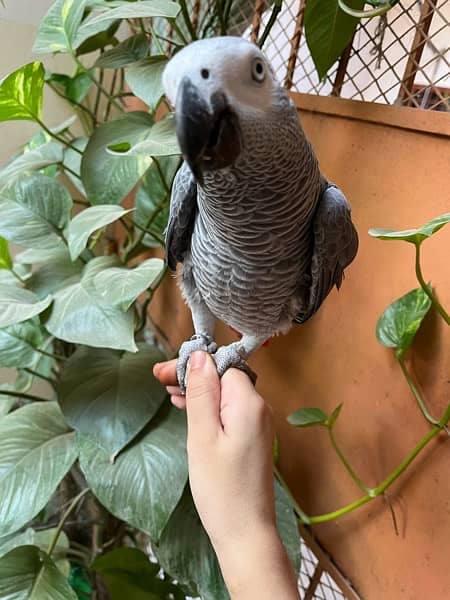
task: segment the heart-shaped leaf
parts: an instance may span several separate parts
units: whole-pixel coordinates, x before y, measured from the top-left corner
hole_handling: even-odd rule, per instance
[[[61,163],[63,159],[63,153],[62,146],[56,142],[48,142],[35,149],[26,152],[11,162],[0,171],[0,187],[10,184],[13,178],[19,175],[24,171],[32,171],[42,169],[50,165]]]
[[[286,418],[291,425],[298,427],[309,427],[317,425],[321,425],[326,426],[328,417],[320,408],[302,408],[297,410]]]
[[[189,596],[201,596],[202,600],[229,600],[230,597],[226,588],[215,553],[208,536],[201,523],[193,502],[190,490],[187,488],[170,518],[158,544],[153,546],[157,559],[164,570],[172,577],[176,579]]]
[[[277,528],[293,567],[296,574],[299,574],[301,559],[301,546],[299,533],[298,529],[297,520],[291,500],[279,483],[275,479],[274,483],[275,487],[275,498],[276,518]]]
[[[35,356],[37,347],[43,342],[43,335],[38,320],[34,319],[0,329],[0,366],[4,367],[19,368],[29,367]]]
[[[420,227],[415,229],[401,230],[395,230],[379,228],[377,229],[373,228],[369,230],[369,235],[384,240],[401,240],[416,244],[420,244],[425,239],[432,236],[436,232],[440,230],[443,226],[450,222],[450,213],[446,213],[431,220]]]
[[[131,65],[126,71],[126,81],[134,95],[141,99],[150,107],[155,110],[160,100],[164,94],[164,90],[162,84],[162,74],[167,63],[167,56],[152,56],[141,60]]]
[[[0,190],[0,234],[10,241],[28,248],[50,248],[63,244],[63,239],[62,231],[69,220],[72,206],[72,202],[69,192],[56,180],[38,173],[32,174],[23,174],[10,185]]]
[[[16,531],[42,510],[77,457],[77,451],[73,433],[67,428],[59,408],[55,402],[43,402],[26,405],[3,417],[0,421],[0,496],[2,500],[0,504],[0,537]],[[0,581],[4,580],[0,575]]]
[[[0,121],[17,120],[35,120],[40,119],[42,108],[44,78],[45,72],[42,63],[38,62],[34,62],[24,66],[7,76],[0,84]]]
[[[14,549],[0,559],[0,597],[5,599],[24,600],[77,600],[77,596],[64,576],[46,553],[36,546],[26,545]]]
[[[170,185],[180,164],[180,160],[178,156],[169,156],[167,157],[160,157],[157,164],[153,161],[150,167],[144,175],[136,193],[135,204],[136,208],[135,219],[136,223],[142,227],[147,228],[148,220],[152,220],[151,227],[158,235],[158,237],[163,237],[167,225],[170,201]],[[161,245],[158,239],[147,232],[141,242],[148,247],[157,247]]]
[[[45,551],[51,542],[56,532],[56,527],[39,531],[29,528],[22,532],[5,536],[0,539],[0,558],[15,548],[26,545],[31,545],[36,546]],[[69,548],[69,540],[63,530],[58,534],[58,539],[52,554],[55,564],[62,573],[67,577],[70,570],[70,564],[66,557],[67,552]]]
[[[103,298],[107,298],[109,303],[122,306],[125,310],[134,302],[139,295],[152,286],[161,276],[164,270],[164,261],[157,258],[151,258],[141,263],[133,269],[114,267],[105,270],[101,272],[94,278],[93,282],[97,292]]]
[[[65,366],[58,388],[58,399],[67,423],[106,451],[112,458],[133,439],[152,418],[160,407],[166,395],[165,390],[153,376],[152,367],[155,363],[165,359],[164,355],[154,347],[141,345],[137,353],[124,353],[108,349],[78,348]]]
[[[150,562],[146,554],[137,548],[121,547],[97,558],[92,565],[93,569],[100,574],[108,589],[111,600],[122,600],[126,598],[141,600],[159,600],[163,599],[180,600],[185,600],[185,596],[180,589],[168,580],[159,578],[160,565]]]
[[[409,349],[420,326],[431,306],[431,300],[421,287],[411,291],[398,299],[388,306],[379,319],[376,326],[376,336],[379,342],[386,347],[396,348],[396,353],[400,358]]]
[[[0,284],[0,328],[7,327],[28,320],[44,311],[52,302],[51,296],[41,300],[33,293],[26,289]]]
[[[11,270],[13,265],[11,257],[9,252],[8,241],[4,238],[0,236],[0,269],[4,269]]]
[[[107,147],[126,140],[134,144],[146,138],[153,123],[151,116],[143,112],[131,112],[113,121],[102,124],[96,129],[87,146],[81,164],[81,175],[84,186],[91,204],[119,204],[132,189],[150,165],[151,159],[147,156],[116,156],[107,151]]]
[[[98,68],[109,68],[113,69],[122,68],[127,66],[144,58],[149,53],[149,44],[147,36],[143,34],[138,34],[128,38],[113,48],[100,55],[96,61],[94,66]]]
[[[84,0],[56,0],[52,5],[42,20],[38,30],[33,48],[33,53],[43,53],[47,54],[59,52],[70,52],[74,47],[75,37],[79,28],[87,2]]]
[[[67,231],[67,239],[71,258],[75,261],[85,248],[89,238],[92,233],[112,223],[122,217],[130,211],[117,206],[106,204],[108,205],[98,205],[87,208],[76,215],[69,224]]]
[[[81,468],[92,491],[103,505],[113,514],[133,526],[149,534],[153,541],[158,540],[182,494],[187,478],[186,437],[186,425],[184,413],[165,405],[133,442],[120,453],[113,465],[107,452],[84,436],[79,436]]]
[[[80,280],[57,291],[54,295],[54,300],[51,312],[46,324],[47,330],[56,337],[71,342],[96,347],[101,347],[126,350],[133,352],[137,350],[134,340],[134,316],[131,310],[125,312],[105,301],[97,294],[93,284],[94,277],[103,270],[117,264],[117,258],[106,256],[92,259],[85,267]]]
[[[49,261],[40,267],[34,270],[31,276],[27,282],[27,287],[32,291],[40,298],[45,298],[48,294],[52,294],[71,284],[79,281],[83,268],[83,263],[79,260],[73,263],[68,252],[65,257],[56,259]]]
[[[329,69],[338,59],[351,40],[360,19],[348,15],[340,9],[337,0],[308,0],[305,8],[304,21],[305,37],[320,80],[324,79]],[[356,9],[363,9],[366,0],[346,0],[349,6]]]
[[[180,155],[181,153],[178,143],[175,130],[175,120],[173,114],[169,114],[151,127],[144,140],[134,143],[130,136],[123,136],[119,142],[108,145],[108,151],[111,155],[124,157],[155,156],[153,157],[163,156]]]

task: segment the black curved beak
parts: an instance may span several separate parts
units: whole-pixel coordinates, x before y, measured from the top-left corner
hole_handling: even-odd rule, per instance
[[[202,184],[204,172],[222,168],[233,164],[241,151],[241,138],[238,118],[231,109],[224,93],[216,92],[211,96],[209,104],[198,89],[186,76],[181,82],[176,103],[176,109],[175,113],[177,138],[184,157],[198,182]]]

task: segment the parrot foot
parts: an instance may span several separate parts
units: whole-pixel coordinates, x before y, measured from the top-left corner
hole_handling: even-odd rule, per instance
[[[205,334],[195,334],[187,341],[182,344],[180,348],[176,367],[177,377],[181,393],[184,396],[186,392],[186,379],[187,371],[190,355],[197,350],[202,350],[212,354],[217,350],[217,345],[211,337]]]
[[[243,350],[240,343],[239,342],[220,347],[212,356],[216,363],[218,373],[220,378],[230,368],[236,368],[242,371],[248,375],[253,384],[256,384],[257,375],[250,367],[241,353]]]

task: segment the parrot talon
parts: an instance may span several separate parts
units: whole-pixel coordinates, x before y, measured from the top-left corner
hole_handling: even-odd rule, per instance
[[[257,377],[256,373],[252,370],[243,356],[240,351],[240,345],[238,343],[220,347],[212,356],[216,364],[219,377],[222,377],[229,368],[236,368],[247,374],[254,386],[255,385]]]
[[[196,351],[201,350],[208,352],[209,354],[213,354],[217,349],[217,345],[209,335],[203,334],[194,334],[190,339],[182,344],[180,348],[176,368],[178,381],[180,389],[181,395],[185,395],[186,391],[187,369],[190,357],[191,354]]]

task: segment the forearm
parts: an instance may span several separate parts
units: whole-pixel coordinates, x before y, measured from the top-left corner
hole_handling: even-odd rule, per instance
[[[226,584],[232,600],[292,600],[299,600],[299,595],[296,578],[293,569],[283,545],[275,528],[272,528],[258,532],[250,532],[248,538],[243,537],[221,544],[214,544],[224,578]]]

